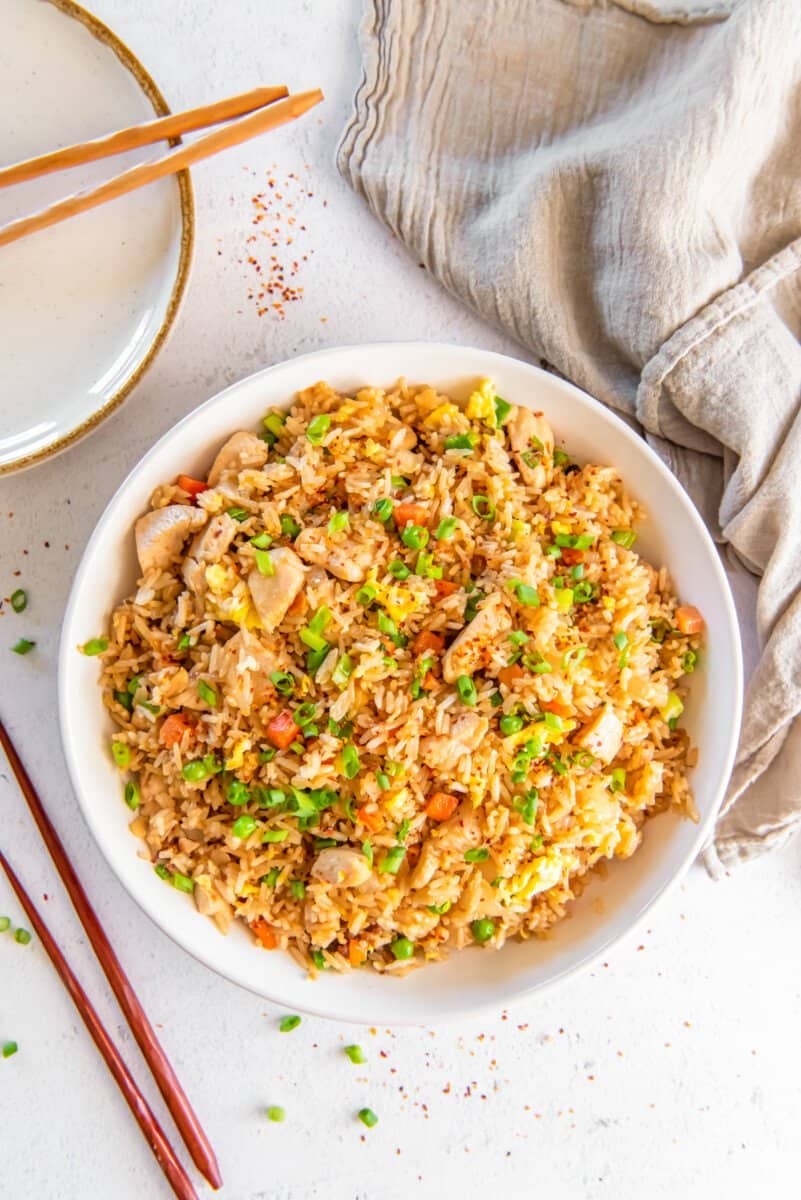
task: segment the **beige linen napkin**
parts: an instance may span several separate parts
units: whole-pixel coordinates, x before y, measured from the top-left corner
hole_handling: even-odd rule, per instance
[[[761,576],[756,614],[762,655],[748,688],[738,759],[707,863],[714,874],[784,841],[801,822],[801,156],[801,2],[793,0],[368,0],[362,35],[364,75],[339,151],[339,169],[372,209],[448,289],[516,337],[536,355],[638,424],[693,497],[717,540],[733,550],[741,567]]]

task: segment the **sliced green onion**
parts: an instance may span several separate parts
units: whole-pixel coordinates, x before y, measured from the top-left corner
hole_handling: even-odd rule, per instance
[[[240,524],[249,518],[250,514],[248,510],[240,507],[229,507],[226,511],[227,515]]]
[[[478,848],[467,850],[464,854],[464,861],[470,863],[479,863],[487,860],[489,856],[489,849],[486,847],[478,847]]]
[[[422,578],[426,578],[441,579],[443,575],[443,566],[436,564],[432,554],[421,550],[418,555],[415,565],[415,574]]]
[[[633,545],[636,539],[637,535],[635,531],[630,529],[616,529],[611,532],[611,539],[617,544],[630,549]]]
[[[2,1044],[2,1058],[5,1059],[9,1058],[18,1052],[18,1044],[14,1041],[10,1041]]]
[[[473,920],[470,927],[473,938],[477,943],[482,944],[490,940],[494,934],[496,926],[494,921],[487,918]]]
[[[350,524],[349,513],[346,511],[338,511],[331,515],[328,522],[328,534],[331,535],[347,530]]]
[[[299,900],[305,897],[306,890],[304,882],[300,880],[292,880],[290,884],[290,891],[293,897]]]
[[[319,837],[314,839],[314,847],[315,851],[339,846],[340,844],[338,840],[333,838]]]
[[[319,949],[313,949],[310,956],[315,967],[319,970],[325,970],[329,968],[325,958],[323,951]]]
[[[111,746],[112,756],[117,766],[121,769],[127,768],[130,762],[131,753],[130,748],[126,743],[116,741],[112,741]]]
[[[440,540],[448,540],[452,538],[457,527],[457,519],[452,517],[448,517],[441,520],[434,534],[435,539]]]
[[[178,890],[188,894],[193,894],[195,885],[192,878],[179,872],[174,872],[172,876],[172,884]]]
[[[266,550],[272,545],[273,539],[268,533],[262,531],[262,533],[252,537],[249,540],[250,544],[258,550]]]
[[[365,840],[362,845],[362,852],[368,863],[368,865],[372,868],[374,860],[373,848],[370,840]]]
[[[216,708],[218,704],[218,695],[215,689],[205,680],[200,680],[197,685],[197,690],[200,697],[203,701],[211,707]]]
[[[378,1122],[378,1116],[369,1108],[363,1108],[359,1111],[358,1116],[361,1121],[366,1127],[371,1128],[375,1126]]]
[[[386,760],[385,764],[385,768],[388,774],[394,778],[404,774],[405,769],[402,763],[390,760]]]
[[[567,670],[580,664],[588,652],[588,648],[582,644],[566,651],[561,660],[561,666],[562,670]]]
[[[391,477],[391,485],[393,489],[398,489],[408,487],[410,480],[403,476],[393,475]]]
[[[395,559],[388,564],[388,570],[393,577],[401,581],[406,580],[412,573],[410,569],[400,560]]]
[[[169,871],[163,863],[158,863],[154,866],[154,870],[158,877],[164,881],[171,882],[171,876]]]
[[[289,672],[281,671],[275,671],[270,673],[270,679],[277,691],[282,695],[290,695],[294,691],[295,683],[295,679]]]
[[[124,788],[124,800],[129,809],[135,811],[140,806],[141,795],[139,787],[136,781],[131,780],[127,782]]]
[[[546,711],[544,714],[544,722],[547,728],[554,731],[561,731],[563,728],[563,721],[562,717],[555,713]]]
[[[320,651],[328,644],[321,634],[316,632],[308,625],[300,629],[299,636],[306,646],[313,651]]]
[[[377,588],[371,584],[366,584],[356,592],[356,597],[357,602],[365,607],[369,606],[375,599],[377,595]]]
[[[456,681],[456,688],[462,703],[468,706],[474,706],[478,700],[478,696],[476,687],[471,677],[467,675],[460,675]]]
[[[283,435],[285,423],[285,418],[276,413],[268,413],[262,420],[263,426],[278,439]]]
[[[10,928],[11,922],[9,916],[0,916],[0,932],[6,932]]]
[[[692,650],[688,650],[682,657],[681,662],[682,671],[687,674],[692,673],[694,670],[698,660],[698,656],[696,652]]]
[[[553,668],[552,664],[539,653],[535,654],[524,654],[522,661],[525,668],[536,674],[544,674],[552,672]]]
[[[361,769],[361,764],[358,752],[352,744],[348,743],[342,749],[341,753],[343,770],[346,777],[350,780],[354,779]]]
[[[344,1052],[353,1064],[359,1065],[364,1064],[367,1060],[362,1048],[356,1044],[343,1047]]]
[[[279,1031],[283,1033],[292,1031],[298,1027],[301,1023],[301,1017],[298,1015],[290,1015],[283,1017],[279,1023]]]
[[[10,598],[11,607],[15,613],[20,613],[24,611],[27,606],[28,600],[27,593],[22,589],[17,589],[12,594]]]
[[[583,563],[579,563],[571,568],[570,575],[573,580],[579,580],[583,579],[585,572],[585,566]]]
[[[330,645],[327,641],[323,641],[322,645],[317,649],[311,650],[306,657],[306,664],[307,670],[311,673],[315,673],[322,665],[331,649]]]
[[[573,591],[573,600],[575,604],[581,604],[589,602],[597,598],[599,591],[597,585],[587,581],[580,581]]]
[[[480,601],[485,598],[485,593],[475,588],[468,597],[464,610],[464,620],[467,624],[474,619],[477,614]]]
[[[290,514],[285,513],[280,516],[280,525],[282,534],[292,539],[294,539],[301,530],[301,527]]]
[[[434,904],[426,906],[429,911],[436,915],[443,915],[447,913],[452,906],[452,902],[446,901],[438,905]]]
[[[614,645],[620,650],[623,650],[628,646],[629,642],[628,636],[625,631],[620,630],[616,632],[613,638]]]
[[[133,699],[127,691],[114,691],[113,694],[114,698],[127,712],[131,713],[133,708]]]
[[[256,830],[258,823],[254,817],[248,814],[243,814],[234,823],[231,831],[233,836],[240,839],[247,839]]]
[[[449,436],[444,440],[444,448],[447,450],[455,450],[471,452],[475,449],[478,439],[477,435],[469,433]]]
[[[542,847],[544,839],[542,835],[538,835],[531,840],[529,848],[532,852],[538,850]]]
[[[515,630],[508,634],[508,639],[513,645],[518,646],[525,644],[529,641],[529,635],[521,630]]]
[[[386,873],[395,875],[399,870],[403,862],[406,855],[406,847],[398,845],[389,849],[382,859],[378,867],[378,872],[381,874]]]
[[[331,422],[331,417],[327,414],[317,414],[309,423],[306,429],[306,439],[313,445],[320,445],[330,428]]]
[[[260,878],[259,882],[273,888],[276,886],[279,877],[281,873],[282,868],[278,867],[273,867],[272,869]]]
[[[262,842],[266,844],[274,844],[281,843],[287,839],[289,830],[285,829],[279,829],[275,830],[267,830],[262,835]]]
[[[611,774],[609,788],[609,792],[615,792],[623,790],[626,784],[626,771],[622,768],[613,768]]]
[[[496,508],[486,495],[474,494],[471,500],[471,507],[474,513],[480,518],[487,521],[494,520],[496,513]]]
[[[521,815],[526,824],[532,825],[534,822],[539,800],[539,793],[536,788],[532,788],[521,798],[517,799],[514,803],[514,807]]]
[[[413,524],[407,524],[401,532],[401,539],[405,545],[411,549],[418,550],[425,548],[429,540],[429,533],[428,529],[422,526]]]
[[[553,453],[553,462],[555,467],[559,468],[567,465],[570,461],[569,455],[564,451],[560,449],[555,449]]]
[[[494,401],[494,407],[497,427],[501,427],[512,410],[512,405],[507,402],[499,396],[495,394]]]
[[[271,762],[276,757],[277,749],[273,747],[267,747],[259,751],[259,764],[265,764]]]
[[[554,558],[561,558],[561,551],[560,547],[554,544],[551,544],[546,547],[545,552],[546,556]]]
[[[14,938],[16,942],[22,945],[28,945],[31,941],[32,935],[27,929],[20,927],[15,930],[14,934]]]
[[[520,580],[512,580],[509,585],[514,591],[517,599],[520,604],[530,607],[538,607],[541,602],[539,594],[536,588],[529,585]]]
[[[96,656],[105,652],[108,648],[108,641],[105,637],[89,639],[81,648],[83,654],[87,656]],[[29,648],[35,643],[28,643]],[[26,650],[16,652],[27,653]]]
[[[394,507],[393,501],[389,498],[380,498],[373,506],[373,514],[380,523],[387,523],[391,518],[393,513]]]
[[[408,836],[410,825],[409,819],[404,819],[399,826],[397,832],[396,837],[398,844],[403,844]]]
[[[389,656],[384,656],[382,660],[384,668],[392,670],[397,669],[398,665],[397,659],[393,657]]]
[[[669,723],[671,720],[675,720],[680,716],[683,711],[684,705],[677,693],[671,690],[668,695],[666,704],[659,710],[663,720]]]
[[[284,1121],[285,1117],[285,1111],[283,1107],[279,1106],[269,1106],[266,1111],[267,1116],[269,1121],[276,1123],[280,1123]]]
[[[493,708],[501,707],[503,703],[503,696],[499,691],[495,691],[490,697],[490,703]]]
[[[184,633],[179,640],[177,644],[177,650],[182,651],[188,649],[192,644],[190,636],[188,633]]]
[[[377,621],[378,627],[380,631],[390,637],[396,647],[402,648],[406,645],[408,640],[404,635],[400,633],[394,620],[382,610],[378,612]]]
[[[296,724],[302,729],[315,719],[317,712],[317,704],[314,702],[306,702],[298,707],[293,714],[293,718]]]
[[[405,936],[400,936],[391,943],[390,948],[393,955],[397,961],[406,961],[414,957],[415,947],[413,942]]]
[[[339,657],[336,665],[331,677],[333,683],[341,690],[345,688],[354,668],[353,661],[347,653],[343,653]]]
[[[266,577],[273,577],[275,574],[275,567],[268,551],[264,550],[254,549],[254,555],[257,567],[260,573]]]
[[[379,787],[383,790],[389,790],[392,785],[388,776],[385,772],[378,771],[376,774],[376,780]]]

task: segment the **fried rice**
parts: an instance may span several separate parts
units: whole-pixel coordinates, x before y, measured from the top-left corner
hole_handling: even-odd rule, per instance
[[[696,667],[704,621],[694,607],[679,605],[665,570],[652,567],[633,549],[640,512],[613,466],[573,462],[539,412],[509,403],[484,379],[464,402],[402,380],[390,392],[367,387],[348,397],[321,382],[298,394],[289,410],[267,412],[262,432],[235,431],[201,481],[183,475],[157,488],[135,531],[141,574],[136,592],[114,610],[102,659],[103,696],[117,726],[110,751],[123,774],[133,831],[164,882],[186,892],[224,934],[238,917],[262,947],[287,950],[311,972],[368,967],[398,974],[472,943],[498,950],[507,938],[542,936],[563,917],[595,865],[636,851],[647,816],[670,807],[696,819],[687,773],[695,755],[681,726],[682,678]]]

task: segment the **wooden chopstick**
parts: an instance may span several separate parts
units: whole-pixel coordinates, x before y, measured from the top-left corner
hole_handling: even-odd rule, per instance
[[[84,1023],[113,1076],[163,1172],[179,1200],[199,1200],[190,1178],[177,1157],[157,1119],[137,1085],[127,1066],[105,1028],[82,986],[73,972],[31,899],[1,850],[0,864]]]
[[[268,105],[288,95],[288,89],[284,86],[258,88],[229,98],[131,127],[82,143],[59,149],[0,169],[0,188],[27,181],[58,170],[70,168],[174,137],[237,117]]]
[[[81,192],[66,198],[39,212],[13,221],[0,228],[0,246],[6,245],[179,171],[210,156],[297,118],[323,99],[322,91],[316,90],[289,96],[230,123],[204,137],[181,146],[157,160],[137,165],[90,191]]]
[[[214,1152],[153,1029],[68,857],[65,849],[3,724],[0,719],[0,741],[42,837],[102,968],[177,1127],[197,1167],[214,1188],[221,1187],[222,1179]]]

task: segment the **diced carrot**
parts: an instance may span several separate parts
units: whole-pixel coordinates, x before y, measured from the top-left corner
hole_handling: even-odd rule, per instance
[[[177,486],[188,493],[193,498],[208,489],[208,484],[204,481],[197,480],[192,477],[183,474],[178,476],[177,481]]]
[[[194,731],[193,726],[181,712],[174,712],[165,718],[159,732],[159,740],[166,748],[171,748],[180,742],[186,731]]]
[[[699,610],[694,606],[688,605],[683,605],[676,609],[675,617],[677,626],[681,633],[691,635],[703,632],[705,626],[705,622],[703,617]]]
[[[438,597],[446,597],[458,590],[458,584],[446,579],[439,579],[434,581],[435,590]]]
[[[356,816],[358,821],[365,825],[373,832],[377,831],[383,823],[382,818],[377,805],[373,802],[368,802],[356,809]]]
[[[350,939],[348,943],[348,959],[351,966],[356,967],[362,964],[366,959],[367,955],[362,945],[354,939]]]
[[[428,671],[421,684],[424,691],[434,691],[439,684],[439,679],[432,671]]]
[[[523,669],[518,664],[514,664],[503,668],[498,671],[498,681],[508,687],[512,687],[516,680],[524,677],[525,673]]]
[[[570,717],[573,711],[572,707],[556,699],[540,702],[540,706],[543,710],[554,714],[564,718]]]
[[[259,918],[250,923],[251,930],[264,947],[269,950],[275,949],[279,943],[275,932],[268,922],[262,918]]]
[[[296,616],[300,616],[304,615],[308,607],[308,602],[304,591],[301,590],[292,602],[287,611],[289,615]]]
[[[435,792],[429,799],[425,809],[426,814],[431,820],[444,821],[452,816],[459,804],[459,798],[451,793],[443,792]]]
[[[425,506],[411,502],[400,502],[394,505],[393,514],[397,528],[402,529],[408,524],[425,525],[428,518],[428,511]]]
[[[444,650],[445,642],[443,635],[433,632],[429,630],[423,629],[416,636],[412,647],[414,655],[419,655],[423,654],[427,651],[432,651],[438,655]]]
[[[568,547],[563,547],[561,551],[561,556],[564,563],[570,565],[575,565],[583,562],[585,558],[585,551],[580,549]]]
[[[300,728],[295,722],[289,710],[283,710],[270,720],[266,727],[266,735],[275,747],[283,750],[290,746],[300,732]]]

